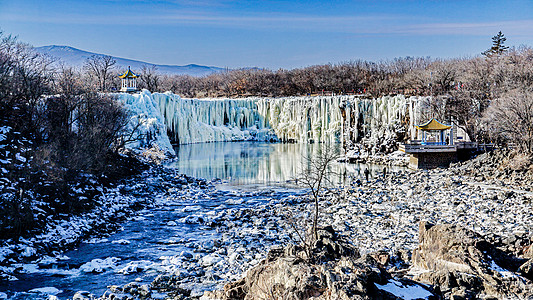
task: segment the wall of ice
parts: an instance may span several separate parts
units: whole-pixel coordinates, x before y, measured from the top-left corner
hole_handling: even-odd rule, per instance
[[[134,94],[122,93],[112,94],[122,102],[129,113],[130,119],[127,126],[127,132],[137,131],[133,137],[134,141],[126,145],[128,148],[141,150],[156,147],[163,151],[168,155],[176,155],[167,134],[167,128],[164,117],[160,114],[159,106],[148,90],[144,89],[139,93]]]
[[[385,140],[397,139],[399,133],[409,136],[416,136],[412,125],[419,123],[421,97],[389,96],[376,99],[366,99],[359,96],[314,96],[271,98],[252,97],[241,99],[186,99],[171,93],[152,93],[145,90],[136,94],[119,94],[119,98],[133,111],[132,127],[135,121],[142,123],[142,129],[149,138],[140,141],[138,146],[157,144],[160,148],[172,153],[170,142],[180,144],[222,141],[255,140],[276,140],[308,143],[313,142],[330,142],[348,140],[355,142],[381,143]]]
[[[407,98],[402,95],[397,96],[388,96],[375,99],[366,99],[359,96],[317,96],[278,98],[274,99],[262,98],[257,99],[258,110],[264,121],[263,126],[270,126],[278,137],[283,141],[317,142],[340,141],[344,139],[358,142],[362,139],[395,138],[398,131],[406,130],[406,124],[418,123],[420,97],[413,97]]]
[[[182,144],[219,141],[246,140],[266,140],[277,139],[282,141],[305,142],[324,142],[341,141],[345,137],[354,141],[359,141],[364,138],[369,139],[395,138],[398,131],[406,131],[406,123],[417,122],[419,97],[407,98],[401,95],[368,100],[357,96],[316,96],[269,98],[221,99],[185,99],[170,93],[153,93],[153,97],[157,103],[170,133],[170,139],[174,142]]]
[[[184,99],[177,95],[168,92],[166,93],[155,93],[152,95],[154,99],[158,104],[159,109],[169,129],[169,136],[172,141],[179,144],[183,144],[207,142],[249,140],[268,140],[274,137],[269,127],[264,126],[265,122],[257,109],[256,99]]]

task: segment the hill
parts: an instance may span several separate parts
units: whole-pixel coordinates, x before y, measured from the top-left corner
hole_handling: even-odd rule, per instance
[[[191,64],[182,66],[172,65],[159,65],[136,60],[117,57],[112,57],[116,60],[118,69],[127,69],[128,65],[134,70],[139,71],[142,65],[146,65],[150,66],[155,65],[159,73],[172,75],[176,74],[181,75],[189,75],[198,77],[224,71],[224,68]],[[61,62],[74,67],[82,67],[86,59],[94,55],[104,56],[105,54],[94,53],[66,46],[51,45],[33,48],[39,53],[46,54],[57,59]]]

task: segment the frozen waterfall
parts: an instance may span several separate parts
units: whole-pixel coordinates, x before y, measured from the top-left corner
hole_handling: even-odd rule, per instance
[[[179,144],[184,144],[205,142],[251,140],[267,140],[275,137],[271,135],[271,131],[268,127],[264,126],[265,122],[257,109],[257,104],[255,99],[183,99],[177,95],[168,93],[154,93],[153,96],[159,107],[160,113],[164,116],[165,122],[169,129],[169,136],[172,141]]]
[[[167,134],[167,127],[164,119],[159,110],[158,104],[154,99],[148,90],[143,90],[139,93],[133,94],[122,93],[114,94],[124,105],[130,114],[130,119],[127,125],[127,131],[131,132],[136,129],[137,136],[133,137],[134,141],[125,146],[133,149],[146,149],[156,146],[167,154],[175,156],[175,152],[171,144]]]
[[[398,132],[411,137],[414,133],[409,131],[413,124],[418,124],[419,108],[422,97],[388,96],[375,99],[366,99],[359,96],[314,96],[271,98],[254,97],[239,99],[185,99],[171,93],[152,93],[144,90],[138,94],[121,94],[120,98],[134,110],[134,114],[144,114],[143,118],[148,121],[145,129],[152,132],[157,144],[164,149],[169,148],[169,141],[178,144],[225,141],[256,140],[260,141],[275,140],[290,142],[332,142],[346,140],[357,142],[362,140],[375,141],[397,138]]]

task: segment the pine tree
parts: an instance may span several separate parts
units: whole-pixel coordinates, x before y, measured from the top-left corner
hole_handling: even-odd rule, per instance
[[[502,54],[507,51],[509,47],[504,45],[506,39],[504,35],[500,30],[498,34],[492,37],[492,44],[493,44],[491,48],[481,53],[484,55],[488,57],[490,57],[494,55],[498,55]]]

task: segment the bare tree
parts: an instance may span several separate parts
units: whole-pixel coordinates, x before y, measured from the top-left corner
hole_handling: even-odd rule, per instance
[[[509,142],[514,143],[523,151],[529,154],[533,154],[533,92],[531,89],[525,90],[521,89],[512,91],[504,96],[493,101],[487,110],[484,115],[484,122],[494,138],[502,138]]]
[[[86,60],[84,67],[92,78],[96,81],[97,90],[102,92],[107,90],[108,86],[107,83],[112,81],[113,71],[116,64],[116,61],[110,56],[93,55]]]
[[[157,70],[157,66],[153,65],[144,65],[141,67],[141,71],[140,82],[142,86],[152,92],[158,92],[161,82],[161,76],[158,72]]]
[[[333,144],[327,143],[319,146],[316,154],[309,152],[304,158],[302,169],[297,181],[302,184],[310,190],[312,198],[314,202],[314,212],[312,230],[313,235],[315,240],[318,239],[317,232],[319,209],[319,202],[323,195],[324,190],[329,186],[331,186],[331,178],[335,173],[331,168],[331,164],[339,158],[340,154],[339,149]]]

